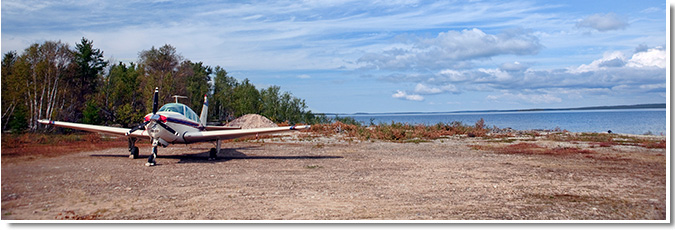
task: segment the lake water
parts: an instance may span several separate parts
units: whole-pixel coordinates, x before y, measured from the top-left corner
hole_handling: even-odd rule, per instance
[[[367,126],[372,120],[374,124],[397,122],[412,124],[421,124],[432,125],[440,122],[447,123],[458,121],[468,125],[474,125],[479,119],[483,118],[487,127],[512,128],[518,130],[547,129],[551,130],[557,127],[573,132],[606,132],[611,129],[614,133],[637,134],[644,134],[650,132],[655,135],[666,135],[666,109],[636,109],[634,110],[599,110],[577,111],[543,111],[521,112],[499,112],[465,113],[419,114],[375,114],[353,115],[339,115],[343,117],[351,117]]]

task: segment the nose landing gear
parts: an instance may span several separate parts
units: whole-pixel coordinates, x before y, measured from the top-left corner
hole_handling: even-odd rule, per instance
[[[145,165],[148,166],[154,166],[156,165],[156,161],[155,160],[157,156],[157,152],[158,146],[153,146],[152,150],[152,154],[149,156],[148,161]]]

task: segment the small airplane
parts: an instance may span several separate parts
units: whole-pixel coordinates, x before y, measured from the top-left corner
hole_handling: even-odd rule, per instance
[[[187,144],[201,142],[215,142],[216,147],[209,150],[209,160],[216,159],[221,147],[221,140],[233,139],[250,136],[295,130],[309,129],[310,125],[266,128],[242,129],[240,127],[210,126],[207,125],[208,104],[208,99],[206,95],[204,97],[204,102],[200,116],[187,106],[178,102],[178,97],[176,97],[176,103],[168,103],[158,109],[158,102],[159,88],[157,87],[153,95],[153,102],[152,113],[147,114],[144,119],[144,123],[130,129],[59,121],[41,120],[38,123],[73,129],[117,135],[124,135],[129,137],[129,144],[130,158],[134,159],[138,157],[139,149],[134,145],[139,138],[150,138],[152,145],[152,153],[149,157],[146,166],[152,166],[156,165],[157,150],[159,146],[166,147],[172,144]]]

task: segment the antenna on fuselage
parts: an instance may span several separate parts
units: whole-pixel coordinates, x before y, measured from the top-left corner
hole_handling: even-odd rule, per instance
[[[181,98],[187,98],[187,96],[173,95],[174,96],[171,96],[175,98],[175,102],[178,103],[178,99]]]

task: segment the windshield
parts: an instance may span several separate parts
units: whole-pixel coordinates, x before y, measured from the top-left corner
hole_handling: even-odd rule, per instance
[[[198,122],[199,122],[199,118],[195,112],[184,104],[176,103],[168,103],[170,104],[166,104],[157,111],[162,112],[175,112],[185,116],[187,118],[193,121]]]

